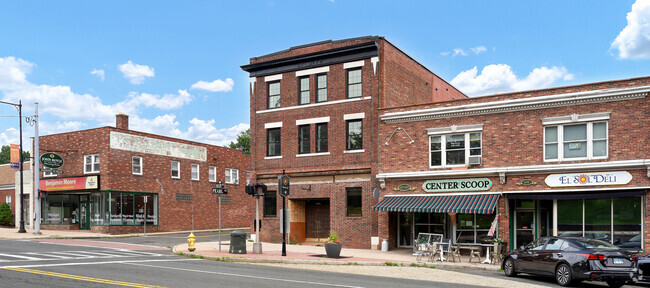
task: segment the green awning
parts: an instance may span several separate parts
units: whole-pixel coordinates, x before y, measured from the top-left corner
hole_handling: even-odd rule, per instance
[[[403,212],[445,213],[480,214],[492,214],[500,194],[474,194],[472,195],[433,195],[411,196],[389,195],[383,198],[378,204],[373,207],[373,210],[378,211]]]

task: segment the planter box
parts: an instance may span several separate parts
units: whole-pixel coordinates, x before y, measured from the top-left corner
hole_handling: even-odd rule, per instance
[[[325,243],[325,248],[327,257],[330,258],[339,258],[342,247],[342,243]]]

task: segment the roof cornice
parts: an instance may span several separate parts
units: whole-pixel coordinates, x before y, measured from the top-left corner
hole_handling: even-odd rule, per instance
[[[607,89],[596,90],[544,96],[471,104],[457,106],[426,109],[386,113],[380,116],[381,120],[387,123],[397,123],[421,121],[436,119],[503,113],[559,107],[628,100],[646,98],[650,90],[650,86],[642,86],[638,87]]]

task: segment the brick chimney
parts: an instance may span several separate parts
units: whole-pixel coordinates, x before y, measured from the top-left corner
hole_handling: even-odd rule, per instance
[[[129,125],[128,118],[129,116],[123,113],[120,113],[116,115],[116,128],[127,130],[129,129]]]

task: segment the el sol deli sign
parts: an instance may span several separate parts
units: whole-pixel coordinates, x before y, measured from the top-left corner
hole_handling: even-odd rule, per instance
[[[492,187],[492,183],[490,179],[484,178],[476,178],[472,179],[459,179],[437,180],[431,180],[423,182],[422,189],[426,192],[440,192],[463,191],[487,191]]]

